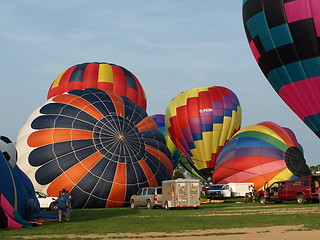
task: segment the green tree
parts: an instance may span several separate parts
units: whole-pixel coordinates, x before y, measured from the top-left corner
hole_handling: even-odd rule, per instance
[[[178,164],[174,171],[173,178],[174,179],[183,178],[183,179],[187,178],[185,176],[186,170],[179,164]]]
[[[310,169],[313,174],[315,174],[315,173],[320,171],[320,165],[319,164],[315,166],[310,166]]]

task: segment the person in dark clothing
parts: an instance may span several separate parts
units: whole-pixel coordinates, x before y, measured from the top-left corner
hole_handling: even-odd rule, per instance
[[[68,204],[67,200],[64,195],[62,190],[61,192],[60,190],[59,195],[59,196],[57,200],[58,206],[59,221],[61,222],[62,218],[62,215],[63,213],[67,221],[69,220],[66,212],[68,206],[66,205]]]
[[[71,207],[70,196],[70,192],[69,192],[64,189],[64,196],[67,202],[66,214],[67,214],[68,219],[70,219],[71,215]]]
[[[26,207],[26,220],[33,221],[33,215],[34,211],[36,208],[36,200],[34,198],[30,198],[27,200]]]

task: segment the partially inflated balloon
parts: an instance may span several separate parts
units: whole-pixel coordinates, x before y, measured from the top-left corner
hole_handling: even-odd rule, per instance
[[[320,137],[320,106],[319,102],[320,96],[320,46],[319,42],[320,32],[320,1],[316,0],[292,0],[288,1],[252,0],[243,0],[243,20],[246,33],[250,47],[255,58],[262,71],[272,86],[278,94],[284,101],[310,129]]]
[[[10,165],[4,157],[4,156],[0,151],[0,193],[3,194],[10,203],[13,208],[24,218],[26,217],[26,203],[28,199],[28,195],[26,191],[24,182],[22,181],[25,179],[20,178],[20,174],[16,171],[17,170],[17,166],[15,166],[15,169]]]
[[[241,110],[238,98],[232,91],[224,87],[214,86],[212,87],[204,87],[191,89],[181,93],[172,100],[168,105],[165,117],[166,123],[166,127],[172,140],[177,147],[195,166],[199,170],[200,170],[205,178],[209,177],[215,166],[215,162],[218,154],[221,149],[225,144],[240,127],[241,121]]]
[[[62,72],[53,82],[48,92],[48,99],[54,96],[59,95],[68,91],[78,89],[96,88],[102,90],[106,90],[114,92],[122,96],[126,96],[136,104],[146,109],[146,98],[144,90],[135,75],[123,67],[113,64],[101,62],[101,63],[94,62],[90,63],[83,63],[71,67]]]
[[[171,157],[174,170],[176,168],[178,164],[182,165],[185,169],[195,176],[199,178],[203,178],[200,172],[195,167],[195,166],[188,161],[185,156],[182,155],[182,154],[175,145],[172,141],[169,135],[165,126],[165,115],[163,114],[156,114],[151,116],[152,119],[154,119],[158,126],[158,128],[162,133],[165,137],[167,146],[171,153]]]
[[[272,122],[262,122],[257,124],[240,129],[223,148],[220,153],[216,163],[216,168],[213,174],[213,181],[218,183],[241,182],[253,182],[256,190],[260,189],[267,181],[270,184],[276,181],[288,180],[294,178],[309,175],[311,174],[309,167],[306,164],[301,147],[298,143],[292,131],[282,127]]]
[[[150,116],[156,123],[160,132],[163,134],[166,140],[166,142],[167,146],[171,153],[172,158],[171,156],[172,163],[174,168],[179,164],[180,160],[183,156],[180,152],[176,147],[170,138],[166,129],[165,124],[165,115],[163,114],[156,114],[151,116]]]
[[[112,92],[95,89],[88,89],[84,90],[73,90],[67,93],[49,99],[44,105],[34,112],[20,132],[17,141],[18,159],[17,163],[33,182],[37,190],[41,190],[55,197],[62,188],[72,192],[74,199],[74,207],[78,208],[85,207],[119,207],[129,202],[130,196],[141,187],[161,185],[162,181],[172,177],[172,167],[169,150],[166,146],[164,137],[157,129],[157,125],[147,114],[145,110],[128,99]]]
[[[25,173],[19,169],[20,168],[16,165],[17,157],[17,152],[15,144],[7,137],[5,136],[0,136],[0,151],[5,159],[6,160],[7,160],[11,167],[10,170],[12,172],[12,176],[15,183],[14,182],[14,187],[16,195],[22,194],[25,197],[20,197],[19,208],[17,209],[22,216],[24,217],[25,211],[25,203],[24,201],[29,198],[36,198],[35,194],[35,190],[32,183]],[[38,201],[36,201],[37,205],[36,213],[40,211],[40,207]],[[6,187],[10,186],[9,181],[5,181],[9,184],[3,184],[3,187]],[[20,212],[22,208],[24,212]],[[7,198],[11,200],[10,196]],[[4,181],[0,181],[0,182],[4,182]]]
[[[4,157],[9,163],[12,167],[15,167],[17,159],[17,155],[16,148],[14,144],[8,137],[4,136],[0,136],[0,151],[4,156]]]

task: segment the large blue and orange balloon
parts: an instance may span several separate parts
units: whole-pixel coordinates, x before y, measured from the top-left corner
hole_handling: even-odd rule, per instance
[[[101,62],[93,62],[91,63],[84,63],[73,66],[63,71],[53,82],[48,92],[48,99],[54,96],[59,95],[68,91],[78,89],[96,88],[102,90],[106,90],[114,92],[122,96],[125,96],[132,100],[136,104],[146,109],[146,98],[145,93],[139,81],[134,74],[123,67],[113,64]]]
[[[298,143],[296,138],[292,131],[287,128],[282,127],[272,122],[262,122],[257,124],[240,129],[223,148],[220,153],[216,163],[216,168],[213,174],[213,181],[218,183],[241,182],[253,182],[256,190],[260,189],[267,181],[269,185],[276,181],[287,180],[294,178],[311,174],[309,167],[306,164],[303,154],[302,148]]]
[[[243,0],[243,20],[246,33],[250,47],[255,58],[262,71],[272,86],[278,94],[284,101],[307,126],[320,138],[320,106],[319,102],[320,96],[320,46],[319,42],[320,32],[320,1],[316,0],[295,0],[287,1],[283,0],[279,1],[259,0]]]
[[[166,140],[166,142],[167,146],[171,153],[171,158],[174,170],[176,168],[179,163],[182,167],[183,167],[189,172],[195,176],[201,179],[203,177],[200,172],[196,169],[194,165],[189,162],[186,158],[179,150],[172,141],[169,135],[165,126],[165,115],[163,114],[157,114],[150,116],[157,123],[159,131],[163,134]]]
[[[232,91],[224,87],[214,86],[212,87],[204,87],[191,89],[181,93],[172,100],[168,105],[165,117],[166,127],[173,142],[182,153],[202,174],[204,178],[209,177],[215,166],[215,161],[220,150],[236,131],[240,129],[241,121],[241,110],[238,98]]]
[[[20,132],[17,141],[18,159],[17,163],[33,182],[37,190],[41,190],[52,196],[56,196],[60,190],[64,188],[72,192],[75,200],[74,206],[78,208],[91,207],[119,207],[128,203],[131,195],[142,187],[161,185],[162,181],[171,178],[173,171],[169,151],[165,144],[165,140],[154,121],[148,116],[145,110],[128,99],[112,92],[95,89],[88,89],[84,90],[73,90],[69,92],[52,98],[32,114]]]

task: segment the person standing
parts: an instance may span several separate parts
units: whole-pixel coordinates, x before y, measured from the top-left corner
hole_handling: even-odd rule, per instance
[[[63,191],[60,191],[59,194],[59,196],[57,200],[58,206],[58,212],[59,218],[59,222],[61,222],[62,218],[62,214],[64,215],[67,221],[69,220],[66,212],[67,208],[67,200],[64,194],[63,195]]]
[[[27,212],[26,216],[26,220],[31,221],[33,221],[33,215],[34,211],[36,208],[36,200],[34,198],[30,198],[27,200],[26,207],[26,211],[27,209],[26,214]]]
[[[68,220],[70,219],[71,215],[71,204],[70,197],[70,193],[64,189],[63,190],[64,196],[66,200],[67,204],[66,212]]]
[[[70,202],[69,200],[70,204],[70,209],[72,212],[72,209],[74,205],[74,198],[72,192],[69,192],[69,196]]]
[[[251,185],[249,185],[248,189],[249,187],[249,192],[251,199],[252,202],[254,202],[254,187],[251,183]]]
[[[318,200],[320,204],[320,187],[318,187],[316,191],[316,192],[318,195]]]

